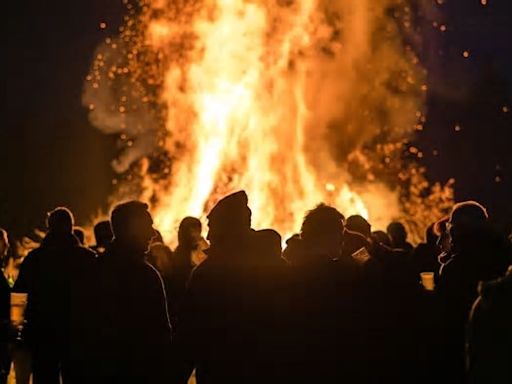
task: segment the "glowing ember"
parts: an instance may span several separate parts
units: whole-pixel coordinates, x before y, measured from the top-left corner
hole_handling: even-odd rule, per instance
[[[298,1],[288,0],[219,0],[191,1],[156,0],[142,1],[135,6],[127,2],[129,13],[118,37],[109,38],[98,50],[84,93],[84,105],[89,107],[91,121],[104,132],[120,134],[123,153],[112,163],[116,171],[138,173],[141,187],[124,195],[131,197],[142,197],[152,201],[156,224],[165,234],[173,234],[180,219],[188,215],[203,216],[221,195],[244,188],[249,196],[255,228],[275,226],[284,235],[298,230],[305,211],[323,201],[334,205],[346,215],[359,213],[379,226],[404,213],[398,202],[398,193],[389,189],[369,168],[364,178],[354,177],[347,167],[348,159],[356,157],[361,164],[372,162],[367,153],[383,150],[383,142],[398,143],[416,129],[426,87],[423,81],[424,74],[412,50],[404,45],[399,25],[410,25],[410,9],[403,0]],[[396,153],[401,145],[390,146]]]

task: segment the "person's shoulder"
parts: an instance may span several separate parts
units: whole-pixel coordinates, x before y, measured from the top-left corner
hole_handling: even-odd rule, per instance
[[[142,264],[142,266],[141,270],[142,274],[146,280],[151,282],[154,284],[161,286],[163,281],[160,274],[156,268],[148,262],[145,260]]]
[[[506,275],[501,278],[492,281],[486,282],[482,282],[479,287],[479,292],[481,296],[484,303],[490,303],[498,301],[504,301],[510,303],[512,299],[512,266]]]
[[[370,243],[366,237],[359,233],[353,231],[347,230],[346,229],[344,235],[346,241],[356,245],[367,246],[370,244]]]

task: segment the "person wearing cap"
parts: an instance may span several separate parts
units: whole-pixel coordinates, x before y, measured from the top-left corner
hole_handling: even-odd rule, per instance
[[[460,382],[464,380],[465,355],[464,349],[465,341],[465,329],[472,304],[478,296],[477,288],[479,283],[496,279],[504,275],[512,260],[510,245],[503,236],[494,231],[488,221],[488,215],[486,209],[479,203],[472,201],[466,201],[455,205],[452,210],[447,225],[451,240],[451,256],[441,268],[437,290],[437,295],[441,304],[443,328],[442,330],[443,344],[442,350],[446,358],[442,359],[447,365],[443,368],[447,381]]]
[[[211,245],[206,251],[208,257],[198,266],[192,272],[181,311],[182,317],[177,320],[174,363],[177,377],[174,382],[185,383],[195,367],[197,383],[262,383],[272,379],[269,364],[278,361],[271,357],[274,350],[266,344],[269,338],[268,318],[272,318],[269,294],[264,295],[255,270],[258,248],[255,242],[258,237],[251,228],[251,212],[248,206],[248,198],[243,190],[222,198],[207,215],[209,229],[207,237]]]

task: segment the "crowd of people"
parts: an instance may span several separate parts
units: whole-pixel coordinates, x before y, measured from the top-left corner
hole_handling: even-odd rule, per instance
[[[456,204],[449,215],[427,228],[425,242],[415,247],[408,242],[406,228],[399,222],[390,223],[386,231],[373,231],[370,223],[359,215],[346,218],[336,208],[322,204],[306,213],[300,232],[287,239],[284,251],[280,234],[271,229],[253,231],[247,195],[242,190],[220,200],[208,214],[208,239],[203,239],[201,221],[190,216],[182,220],[178,232],[178,247],[171,251],[155,228],[146,204],[136,201],[119,204],[111,212],[110,220],[95,224],[96,246],[84,247],[84,231],[74,227],[73,214],[66,208],[56,208],[47,215],[47,233],[39,247],[25,256],[13,287],[0,275],[1,309],[0,383],[5,383],[13,365],[18,383],[51,384],[61,383],[187,383],[193,373],[198,384],[221,383],[501,383],[512,382],[512,242],[493,228],[483,205],[471,201]],[[24,326],[14,329],[10,320],[10,293],[27,294]],[[0,230],[0,256],[4,257],[9,247],[7,232]],[[420,273],[432,272],[436,286],[420,285]]]

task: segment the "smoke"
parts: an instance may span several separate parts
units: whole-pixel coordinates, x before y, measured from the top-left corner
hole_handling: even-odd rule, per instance
[[[414,51],[405,41],[416,38],[412,11],[405,0],[204,0],[161,0],[141,3],[140,9],[128,3],[129,15],[118,36],[109,39],[98,48],[83,92],[83,103],[89,110],[92,124],[105,133],[119,135],[120,153],[112,164],[117,173],[125,173],[135,163],[144,163],[144,176],[132,179],[143,187],[143,196],[155,202],[156,222],[165,232],[174,230],[177,220],[186,215],[201,215],[222,194],[238,188],[247,188],[256,220],[262,226],[274,225],[285,232],[297,229],[304,211],[323,200],[338,206],[346,214],[370,212],[370,219],[383,223],[404,213],[396,181],[405,179],[399,170],[390,178],[383,160],[400,163],[397,153],[422,116],[425,93],[425,73]],[[155,153],[165,154],[170,166],[156,166]],[[348,165],[354,158],[359,159],[362,172],[353,172]]]
[[[149,155],[157,148],[159,133],[161,125],[155,112],[146,95],[147,91],[130,73],[129,64],[126,59],[126,52],[129,48],[120,38],[101,44],[97,49],[94,56],[95,60],[83,89],[82,100],[83,105],[89,109],[89,119],[92,125],[106,134],[119,136],[120,153],[111,163],[113,169],[120,174],[126,172],[131,164],[144,157]],[[118,76],[124,73],[128,76]]]

